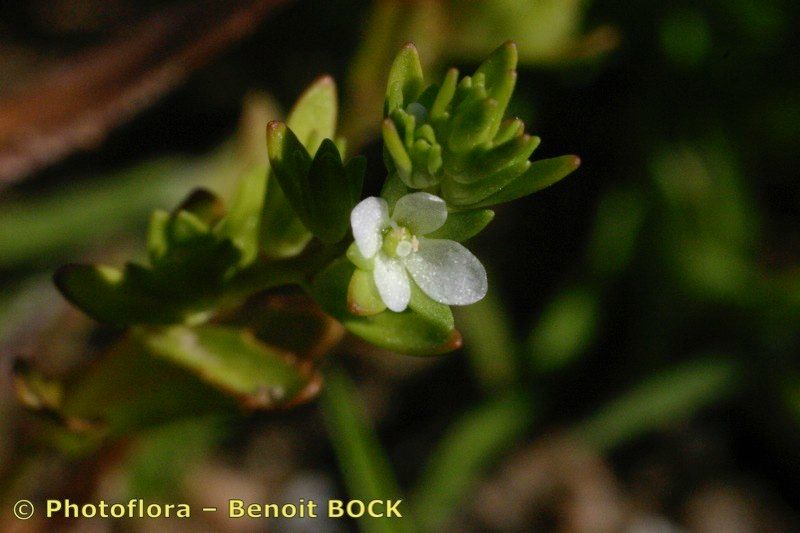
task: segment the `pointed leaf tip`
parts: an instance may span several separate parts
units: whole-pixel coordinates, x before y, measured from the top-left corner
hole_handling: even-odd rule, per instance
[[[423,72],[418,52],[413,43],[408,43],[401,48],[391,67],[387,81],[386,98],[384,111],[386,115],[399,108],[404,107],[415,100],[423,90]]]
[[[317,149],[323,138],[334,138],[338,113],[337,90],[334,79],[329,75],[324,75],[313,82],[300,96],[287,117],[286,122],[287,127],[293,131],[303,145],[313,154]]]

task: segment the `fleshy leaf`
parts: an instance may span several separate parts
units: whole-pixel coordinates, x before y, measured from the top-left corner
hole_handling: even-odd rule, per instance
[[[158,298],[143,291],[137,290],[128,282],[122,271],[107,266],[83,265],[76,264],[63,266],[55,273],[54,280],[61,293],[71,302],[93,318],[102,322],[120,324],[143,322],[170,323],[183,321],[184,317],[181,313],[162,305]]]
[[[267,143],[270,162],[273,173],[286,197],[297,215],[304,221],[308,219],[308,210],[305,200],[311,192],[308,188],[307,175],[312,163],[312,159],[307,150],[294,133],[284,123],[277,121],[271,121],[267,129]]]
[[[300,97],[287,117],[286,124],[295,134],[310,153],[315,153],[323,138],[334,138],[337,118],[337,107],[336,86],[331,77],[324,76],[312,84]],[[311,239],[312,235],[292,208],[279,184],[273,181],[268,188],[261,224],[261,240],[266,256],[277,258],[292,257],[300,253]]]
[[[532,163],[529,169],[501,190],[473,206],[474,208],[490,206],[514,200],[528,195],[550,186],[570,174],[580,166],[580,159],[572,154],[558,157],[536,161]]]
[[[513,42],[509,41],[497,48],[478,68],[475,74],[484,76],[488,96],[497,102],[498,111],[491,132],[492,138],[497,132],[513,92],[516,80],[517,51],[516,46]]]
[[[355,203],[352,197],[357,196],[353,191],[359,189],[364,175],[357,175],[365,169],[361,163],[351,168],[352,177],[346,171],[335,143],[329,139],[325,139],[316,153],[308,173],[308,194],[304,202],[308,207],[307,227],[324,242],[333,243],[340,241],[348,230],[350,213]],[[351,181],[355,182],[351,188]]]
[[[355,269],[345,257],[334,262],[315,279],[311,290],[314,297],[326,311],[339,320],[350,332],[378,346],[395,351],[415,355],[431,355],[445,353],[460,347],[462,338],[454,328],[452,315],[446,306],[424,315],[410,308],[400,313],[387,311],[368,317],[358,316],[351,313],[347,305],[347,297],[348,285]]]
[[[128,263],[122,270],[104,266],[84,265],[68,265],[58,270],[54,277],[57,286],[66,298],[97,320],[118,325],[145,324],[194,323],[207,319],[225,289],[227,283],[242,265],[254,258],[257,251],[255,241],[260,200],[263,196],[264,174],[255,173],[245,180],[243,191],[248,202],[238,204],[231,215],[222,216],[223,210],[215,196],[205,191],[194,192],[169,216],[157,212],[151,221],[148,243],[151,266]],[[255,187],[256,198],[249,197]],[[218,224],[213,231],[209,223]]]
[[[154,355],[164,358],[198,375],[201,379],[225,392],[241,399],[247,406],[261,408],[276,407],[293,403],[314,378],[307,369],[298,367],[294,355],[262,343],[246,330],[238,330],[215,326],[192,328],[178,326],[155,331],[151,330],[141,331],[140,340]]]
[[[401,50],[396,57],[392,65],[388,79],[386,96],[385,111],[386,116],[396,109],[405,107],[416,99],[423,90],[423,74],[418,52],[414,44],[408,43]]]
[[[157,261],[167,252],[169,245],[167,234],[167,228],[170,216],[168,212],[164,210],[157,210],[152,213],[148,229],[147,242],[148,255],[151,262]]]
[[[373,276],[370,271],[362,270],[357,268],[352,275],[348,288],[347,301],[350,312],[356,315],[365,316],[375,315],[385,310],[386,306],[382,300],[375,284]]]
[[[397,174],[403,181],[407,185],[411,186],[412,162],[405,148],[402,140],[393,121],[389,119],[385,119],[382,127],[385,151],[389,154],[389,160],[393,165]]]
[[[383,126],[384,158],[390,176],[396,175],[409,189],[420,189],[439,194],[453,208],[474,209],[514,199],[536,191],[564,176],[570,171],[550,168],[546,163],[532,164],[528,159],[539,143],[538,137],[524,134],[524,126],[520,120],[502,121],[516,83],[517,49],[511,41],[499,47],[482,63],[474,74],[460,79],[458,71],[451,68],[440,86],[432,85],[421,91],[414,101],[406,101],[397,81],[389,85]],[[398,57],[411,61],[404,50]],[[398,65],[405,64],[398,58]]]
[[[101,438],[121,435],[183,418],[212,414],[228,414],[240,411],[242,406],[253,409],[284,408],[313,397],[319,388],[320,378],[308,365],[297,364],[289,353],[264,344],[245,331],[219,327],[187,328],[183,326],[163,329],[134,329],[107,353],[85,369],[68,378],[63,387],[63,398],[59,403],[59,416],[70,423],[68,428],[95,427]]]
[[[368,271],[372,271],[374,267],[374,258],[365,258],[358,247],[358,245],[354,242],[347,248],[346,257],[359,269]]]
[[[354,205],[361,199],[367,162],[366,158],[362,156],[358,156],[350,159],[345,166],[345,170],[349,187],[351,205]]]
[[[446,239],[461,242],[468,240],[482,231],[494,218],[494,214],[493,210],[483,209],[450,213],[444,225],[437,230],[427,235],[428,238],[435,239]]]
[[[316,152],[322,140],[327,138],[331,139],[335,136],[337,117],[337,98],[335,81],[329,76],[323,76],[310,85],[297,101],[287,117],[286,124],[311,154]]]
[[[225,209],[222,200],[212,192],[203,188],[199,188],[192,191],[181,203],[174,211],[179,212],[184,211],[189,213],[198,220],[206,227],[211,227],[221,219],[225,214]]]
[[[326,243],[334,243],[340,241],[347,231],[349,215],[363,182],[364,163],[358,161],[345,168],[338,149],[333,140],[327,139],[323,140],[313,159],[295,135],[285,124],[273,121],[269,125],[267,139],[270,159],[274,173],[291,206],[306,228]]]
[[[247,171],[240,181],[238,190],[230,211],[216,229],[218,235],[229,238],[240,251],[242,255],[238,266],[245,266],[253,261],[257,256],[259,248],[259,218],[262,211],[267,185],[267,168],[263,166],[258,166]]]
[[[268,187],[266,200],[261,222],[261,241],[264,252],[270,258],[285,258],[297,256],[305,247],[313,236],[304,225],[291,206],[277,181],[273,180]]]

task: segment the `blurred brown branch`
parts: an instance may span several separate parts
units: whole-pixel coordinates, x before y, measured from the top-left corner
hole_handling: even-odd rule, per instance
[[[80,53],[34,76],[13,94],[0,101],[0,188],[77,151],[98,145],[108,132],[154,102],[162,95],[177,86],[189,73],[205,64],[226,48],[254,31],[265,14],[285,0],[245,0],[233,3],[222,0],[203,0],[198,2],[183,3],[150,15],[129,31],[106,43]]]

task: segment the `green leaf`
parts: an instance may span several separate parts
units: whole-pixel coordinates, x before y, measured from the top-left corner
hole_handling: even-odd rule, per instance
[[[353,206],[360,201],[363,188],[365,173],[366,173],[367,159],[363,156],[358,156],[350,159],[345,166],[345,170],[349,187],[351,206]]]
[[[189,211],[183,210],[179,210],[172,215],[168,223],[167,230],[167,235],[170,247],[191,245],[194,241],[199,241],[208,237],[211,230],[210,226],[202,219]]]
[[[372,271],[374,268],[374,257],[367,259],[362,255],[355,242],[353,242],[348,248],[346,252],[346,257],[359,269],[367,271]]]
[[[448,148],[453,152],[459,153],[471,150],[478,145],[487,141],[493,137],[495,129],[495,120],[499,106],[497,101],[492,99],[482,99],[465,106],[461,106],[453,118],[448,139]]]
[[[312,84],[300,97],[287,117],[286,124],[310,153],[315,153],[324,138],[334,138],[337,119],[337,100],[335,83],[331,77],[324,76]],[[261,224],[261,241],[266,255],[273,258],[282,258],[293,257],[301,252],[312,237],[311,233],[303,224],[295,210],[289,202],[281,186],[273,182],[268,188]]]
[[[193,225],[207,229],[214,225],[225,216],[225,207],[223,202],[217,195],[205,188],[199,188],[194,190],[172,211],[177,214],[184,212],[191,214],[197,222],[192,222]]]
[[[484,77],[487,90],[487,96],[497,102],[497,111],[495,115],[490,136],[494,137],[500,126],[504,114],[513,93],[516,80],[517,50],[514,42],[508,41],[496,49],[492,53],[477,69],[475,76],[481,75]]]
[[[323,76],[312,83],[298,99],[285,121],[287,125],[311,154],[315,153],[323,139],[333,139],[336,131],[337,113],[337,101],[336,86],[332,76]]]
[[[169,240],[167,235],[167,231],[170,218],[170,214],[166,211],[162,210],[157,210],[152,213],[148,229],[147,240],[147,244],[148,256],[151,262],[157,261],[165,255],[169,247]]]
[[[471,208],[485,207],[511,201],[532,194],[553,184],[565,177],[578,168],[581,160],[575,155],[567,155],[536,161],[532,163],[528,170],[494,194],[474,204],[470,204]]]
[[[165,250],[153,250],[151,267],[128,263],[123,270],[104,266],[84,265],[67,265],[59,269],[54,276],[55,283],[65,297],[92,317],[100,321],[119,325],[144,324],[196,323],[207,319],[241,261],[242,252],[230,239],[214,235],[200,218],[185,210],[174,212],[166,222],[156,219],[155,225],[162,225],[166,246]],[[158,234],[158,226],[150,234]]]
[[[449,429],[433,454],[414,493],[414,511],[423,531],[437,531],[446,525],[448,519],[457,513],[466,496],[484,475],[488,469],[522,437],[532,421],[531,407],[528,399],[515,392],[504,397],[487,403],[466,413]]]
[[[297,365],[294,355],[262,343],[246,330],[238,330],[216,326],[193,328],[179,326],[157,330],[138,330],[139,341],[155,355],[166,359],[198,375],[201,379],[226,393],[238,398],[249,407],[270,408],[293,403],[313,379],[313,375]]]
[[[372,272],[363,270],[357,268],[354,272],[349,284],[347,297],[348,307],[351,313],[361,316],[371,316],[386,310],[386,306],[382,300],[375,284]]]
[[[426,307],[424,301],[415,309],[410,308],[401,313],[387,311],[367,317],[354,315],[348,308],[347,301],[348,284],[356,268],[342,256],[316,277],[310,290],[313,296],[324,310],[336,318],[351,332],[378,346],[391,350],[412,355],[432,355],[444,353],[458,348],[461,343],[460,335],[454,328],[453,319],[449,309]]]
[[[412,186],[410,179],[413,169],[413,165],[411,160],[400,137],[394,122],[390,119],[384,119],[382,129],[385,150],[389,157],[392,165],[386,165],[391,168],[393,166],[397,174],[406,185]]]
[[[264,252],[268,257],[278,259],[293,257],[299,254],[306,246],[313,236],[304,225],[291,206],[277,181],[272,181],[268,188],[264,209],[261,221],[261,241]]]
[[[413,102],[421,93],[423,89],[423,74],[418,52],[414,44],[408,43],[400,51],[393,62],[388,79],[384,113],[386,117],[396,109],[403,108]]]
[[[448,109],[454,97],[458,83],[459,71],[451,67],[448,71],[442,84],[437,93],[430,110],[430,118],[433,120],[439,120],[446,119],[448,115]]]
[[[505,169],[516,166],[527,161],[540,143],[540,138],[523,133],[501,144],[497,144],[487,151],[476,151],[470,155],[468,166],[462,173],[453,175],[454,180],[467,184],[481,180],[491,182],[495,180],[497,174],[503,173]]]
[[[468,240],[482,231],[493,219],[495,214],[492,210],[485,209],[479,210],[461,211],[450,213],[443,226],[430,234],[426,235],[427,238],[442,239],[447,239],[462,242]]]
[[[240,267],[252,263],[258,255],[259,245],[259,225],[267,188],[267,169],[264,165],[248,170],[240,180],[238,191],[228,214],[219,224],[215,230],[217,234],[230,239],[241,252]]]
[[[433,300],[423,292],[413,280],[410,280],[410,285],[411,291],[409,305],[409,309],[433,323],[440,324],[452,330],[454,327],[454,319],[450,307],[444,304],[439,303]]]
[[[350,213],[354,205],[353,180],[359,185],[364,176],[349,176],[344,167],[338,149],[332,140],[325,138],[315,155],[308,173],[308,193],[304,204],[308,206],[307,225],[318,238],[327,243],[334,243],[340,241],[348,230]],[[356,164],[351,170],[358,172],[364,169],[363,164]]]
[[[341,340],[345,330],[336,320],[327,314],[308,296],[300,293],[270,293],[256,296],[249,299],[233,313],[226,315],[226,325],[251,331],[260,341],[274,347],[293,354],[303,364],[308,364],[324,356]]]
[[[132,282],[129,273],[132,267],[127,267],[124,272],[108,266],[71,264],[60,268],[54,275],[54,282],[64,297],[90,316],[101,322],[122,325],[141,323],[179,323],[187,320],[206,309],[187,309],[182,305],[175,306],[175,302],[163,300],[155,293]]]
[[[206,415],[239,415],[243,407],[249,409],[282,408],[307,399],[319,389],[320,377],[305,365],[298,365],[293,355],[260,342],[246,331],[215,326],[201,328],[175,327],[160,329],[135,328],[115,346],[92,364],[71,376],[65,384],[59,414],[75,428],[95,429],[91,436],[95,436],[94,445],[106,437],[118,437],[177,420]],[[84,447],[93,443],[81,442]]]
[[[348,167],[344,167],[337,145],[330,139],[323,139],[313,159],[309,155],[292,131],[280,122],[271,122],[268,128],[268,145],[273,171],[295,213],[299,216],[305,227],[327,244],[340,241],[348,231],[350,213],[363,183],[364,162],[358,160]]]
[[[283,122],[273,121],[268,124],[267,133],[267,143],[271,167],[274,175],[277,179],[281,188],[296,214],[306,223],[309,217],[308,208],[306,200],[312,192],[309,188],[307,177],[312,163],[312,159],[305,147],[291,130]]]
[[[321,397],[321,405],[324,418],[350,498],[362,500],[360,501],[399,499],[400,492],[387,456],[361,408],[365,403],[359,399],[355,386],[342,372],[334,371],[327,376],[325,389]],[[399,532],[412,531],[414,522],[408,515],[401,518],[375,518],[363,517],[359,519],[359,529],[368,533]]]

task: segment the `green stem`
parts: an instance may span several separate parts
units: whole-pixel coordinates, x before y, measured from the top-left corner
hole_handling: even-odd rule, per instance
[[[287,285],[297,285],[307,289],[314,277],[344,253],[350,242],[345,242],[317,248],[309,253],[287,259],[268,261],[261,260],[257,261],[237,274],[230,283],[226,291],[226,299],[234,300],[249,296],[261,291]]]

